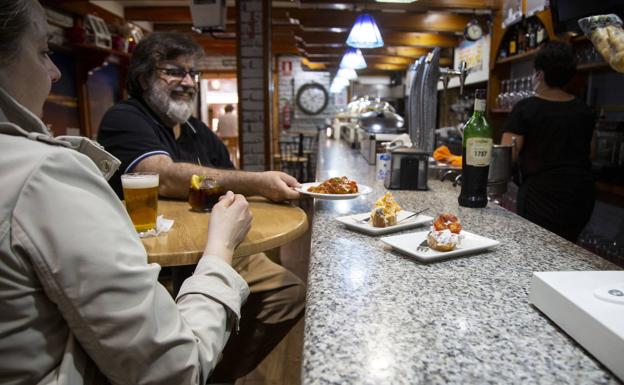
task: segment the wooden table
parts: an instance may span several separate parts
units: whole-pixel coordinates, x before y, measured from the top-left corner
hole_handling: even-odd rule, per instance
[[[184,201],[159,200],[158,214],[175,221],[171,230],[157,237],[143,238],[142,241],[146,249],[149,263],[157,263],[163,266],[176,266],[196,264],[203,253],[208,231],[209,213],[199,213],[191,211],[188,203]],[[235,256],[245,256],[272,249],[285,244],[301,236],[308,228],[307,216],[301,208],[286,204],[273,203],[263,198],[257,197],[249,197],[250,207],[253,214],[252,227],[246,237],[235,251]]]

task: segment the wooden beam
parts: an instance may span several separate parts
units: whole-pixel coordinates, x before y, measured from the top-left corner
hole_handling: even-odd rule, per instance
[[[326,65],[323,63],[317,63],[311,62],[305,58],[303,58],[301,62],[302,64],[312,70],[322,70],[326,69]]]
[[[192,19],[189,6],[128,6],[124,8],[125,18],[129,20],[149,21],[156,23],[183,24],[181,23],[192,24]],[[281,9],[277,8],[272,10],[272,22],[274,25],[281,24],[291,24],[286,9]],[[227,13],[226,17],[227,23],[236,22],[236,11],[234,7],[227,7]]]
[[[382,62],[384,61],[367,60],[367,68],[363,70],[358,70],[357,72],[369,70],[385,70],[389,71],[394,70],[407,70],[407,69],[411,63],[405,64],[397,64]],[[323,64],[327,70],[336,70],[339,65],[339,61],[329,60],[324,61],[320,61],[308,60],[307,62],[311,65],[318,65]],[[444,57],[440,59],[440,66],[444,67],[452,65],[452,58]]]
[[[413,58],[414,57],[419,57],[429,52],[430,50],[425,48],[405,47],[385,46],[380,48],[370,49],[363,51],[364,54],[369,55],[383,55],[403,57]],[[317,54],[336,54],[343,55],[347,49],[346,45],[336,47],[334,46],[316,46],[310,47],[301,45],[302,47],[307,53],[312,55]]]
[[[168,24],[184,23],[188,24],[192,23],[192,19],[189,6],[140,6],[132,7],[124,7],[125,18],[129,20],[146,21],[157,23],[170,23]],[[227,11],[226,20],[235,22],[236,18],[235,8],[228,6]]]
[[[154,23],[153,26],[154,31],[179,32],[187,32],[192,30],[193,25],[190,23],[179,23],[175,24],[163,23]],[[272,34],[284,34],[288,33],[292,34],[298,31],[301,31],[301,26],[296,24],[273,24],[272,27]],[[227,24],[225,32],[229,32],[236,33],[236,28],[235,24]]]
[[[427,33],[411,33],[390,32],[381,34],[385,44],[389,46],[427,47],[456,47],[459,43],[459,39],[455,36]],[[318,32],[309,32],[301,31],[294,34],[299,37],[307,44],[335,44],[340,43],[345,44],[348,34],[344,33]]]
[[[407,4],[379,3],[369,2],[371,3],[363,3],[362,0],[342,0],[338,3],[352,7],[355,6],[359,10],[402,10],[414,12],[415,11],[442,10],[461,10],[465,9],[478,10],[485,10],[490,9],[494,10],[499,8],[499,0],[421,0]],[[333,0],[300,0],[301,4],[320,7],[325,6],[334,6],[339,2]]]
[[[472,17],[471,15],[464,15],[442,12],[410,13],[406,12],[402,13],[370,12],[380,29],[384,30],[405,31],[440,32],[463,32],[466,25]],[[318,27],[332,27],[351,28],[360,12],[339,10],[297,9],[292,9],[287,12],[291,17],[298,20],[303,26]]]
[[[369,54],[363,56],[368,64],[369,62],[373,63],[396,64],[406,65],[410,64],[414,62],[415,58],[399,57],[394,56],[376,55],[367,55]],[[311,61],[324,62],[333,62],[338,63],[342,60],[342,55],[337,55],[329,54],[331,55],[308,54],[307,56]]]
[[[187,23],[173,24],[165,23],[153,23],[153,31],[166,32],[176,32],[185,33],[190,31],[196,33],[192,29],[194,25]],[[223,32],[227,33],[231,33],[236,34],[236,24],[226,24],[226,28]]]
[[[368,65],[367,69],[368,68],[375,70],[394,71],[404,71],[407,69],[408,65],[393,64],[383,63],[372,63]]]

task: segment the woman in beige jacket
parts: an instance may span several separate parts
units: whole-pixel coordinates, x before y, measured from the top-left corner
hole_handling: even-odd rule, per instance
[[[97,162],[73,149],[70,142],[52,138],[39,117],[52,83],[61,75],[48,56],[46,19],[42,7],[34,0],[0,1],[0,184],[2,188],[0,196],[0,384],[205,384],[232,330],[237,324],[241,305],[249,294],[247,284],[230,266],[234,248],[244,237],[250,227],[251,215],[244,197],[229,192],[213,210],[211,220],[221,226],[210,226],[206,250],[193,275],[187,279],[175,301],[157,280],[160,266],[147,263],[146,253],[121,203],[109,186],[98,166],[115,163],[115,159],[101,150],[91,151]]]

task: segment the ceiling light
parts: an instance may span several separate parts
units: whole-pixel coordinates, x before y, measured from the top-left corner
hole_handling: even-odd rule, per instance
[[[333,83],[332,83],[329,90],[331,94],[332,93],[338,93],[342,92],[345,87],[337,85]]]
[[[355,70],[350,68],[340,68],[335,76],[338,77],[344,78],[348,80],[354,80],[358,78],[357,74]]]
[[[376,2],[389,3],[411,3],[416,1],[418,0],[375,0]]]
[[[332,85],[338,86],[345,87],[349,85],[349,80],[346,79],[341,77],[335,76],[332,82]]]
[[[356,70],[363,69],[367,67],[366,62],[362,54],[360,49],[349,48],[343,57],[340,63],[339,68],[350,68]]]
[[[372,16],[368,14],[364,13],[357,18],[351,30],[346,42],[349,46],[357,48],[375,48],[382,47],[384,43],[378,28]]]

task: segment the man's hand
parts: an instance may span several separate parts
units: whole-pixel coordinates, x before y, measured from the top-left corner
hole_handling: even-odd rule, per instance
[[[267,172],[262,172],[257,175],[259,193],[263,196],[273,201],[279,201],[295,199],[300,199],[300,194],[293,189],[300,186],[300,183],[293,177],[283,172],[275,171],[265,171]]]
[[[211,214],[207,242],[204,252],[204,254],[218,257],[231,264],[233,254],[236,247],[245,237],[251,227],[252,216],[247,200],[242,196],[228,191],[226,194],[220,197],[220,201],[213,207]]]

